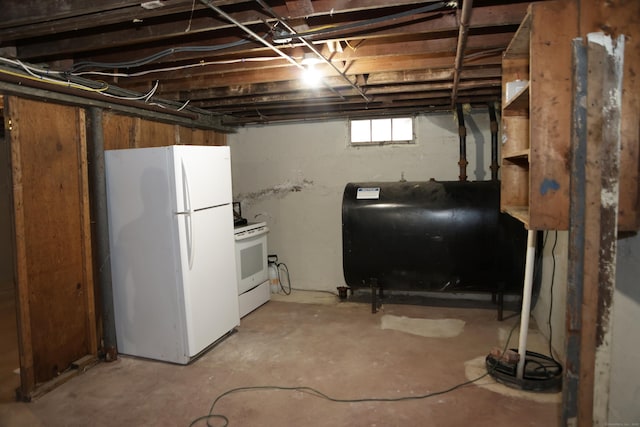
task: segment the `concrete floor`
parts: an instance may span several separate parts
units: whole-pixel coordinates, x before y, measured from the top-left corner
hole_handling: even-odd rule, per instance
[[[31,403],[5,403],[0,405],[0,426],[186,426],[208,413],[216,397],[233,388],[261,386],[311,387],[337,399],[389,398],[416,397],[445,390],[483,374],[484,356],[495,346],[502,346],[510,328],[518,321],[516,317],[498,323],[495,310],[399,305],[386,305],[374,315],[369,304],[336,301],[332,295],[308,292],[296,292],[291,296],[279,296],[243,319],[236,332],[187,367],[123,356],[116,362],[99,364]],[[560,424],[560,393],[548,394],[520,392],[496,383],[488,376],[474,383],[429,398],[390,402],[341,403],[324,400],[310,392],[266,388],[232,393],[219,400],[213,411],[228,417],[230,426],[444,426],[551,426]],[[530,349],[546,352],[544,341],[534,332],[529,342]],[[222,426],[222,420],[212,419],[209,425]],[[517,331],[511,339],[511,347],[517,346]],[[193,425],[206,426],[205,420]]]

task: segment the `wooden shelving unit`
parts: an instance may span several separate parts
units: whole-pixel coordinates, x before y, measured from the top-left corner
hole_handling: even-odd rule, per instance
[[[569,227],[569,156],[571,124],[571,40],[578,35],[576,2],[552,1],[530,5],[528,12],[503,56],[502,69],[503,98],[502,103],[501,190],[501,210],[523,222],[526,228],[540,230],[554,229],[563,230]],[[523,87],[507,100],[507,83],[521,80]]]

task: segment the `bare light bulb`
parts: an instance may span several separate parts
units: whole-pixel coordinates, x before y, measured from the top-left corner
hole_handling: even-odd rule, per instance
[[[313,87],[318,87],[322,79],[322,73],[312,64],[308,64],[302,72],[302,79],[304,83],[308,86]]]

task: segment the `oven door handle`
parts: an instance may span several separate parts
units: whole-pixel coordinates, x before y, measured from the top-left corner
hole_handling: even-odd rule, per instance
[[[238,241],[259,237],[268,233],[269,231],[269,227],[265,227],[257,231],[245,231],[234,235],[235,240]]]

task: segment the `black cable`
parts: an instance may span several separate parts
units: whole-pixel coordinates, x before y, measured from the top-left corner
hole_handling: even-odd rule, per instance
[[[230,48],[250,43],[248,40],[241,40],[220,45],[208,46],[186,46],[166,49],[143,58],[131,61],[110,63],[89,61],[76,62],[69,71],[70,73],[74,73],[86,68],[94,67],[99,68],[133,68],[145,65],[161,58],[174,54],[184,52],[211,52]]]
[[[552,258],[552,271],[550,289],[550,303],[548,319],[549,331],[549,354],[553,361],[557,361],[556,360],[553,355],[552,344],[552,335],[553,337],[551,318],[552,318],[553,300],[553,293],[555,276],[556,264],[555,251],[558,239],[558,232],[559,231],[555,230],[555,237],[551,252]]]
[[[286,295],[290,295],[292,290],[291,285],[290,276],[288,268],[285,263],[279,263],[275,262],[278,279],[278,280],[280,287],[284,293]],[[284,272],[285,271],[287,279],[288,287],[288,292],[285,288],[282,281],[281,275],[280,272],[282,267]]]
[[[211,427],[210,420],[216,419],[225,422],[219,427],[227,427],[229,424],[229,420],[224,414],[214,414],[213,410],[218,401],[229,395],[240,392],[268,390],[287,391],[297,391],[310,394],[312,396],[324,399],[332,402],[341,403],[389,402],[394,402],[425,399],[445,394],[456,390],[470,384],[474,383],[487,376],[496,368],[497,363],[492,369],[474,379],[463,382],[446,389],[430,393],[420,395],[404,396],[392,398],[380,398],[376,397],[370,398],[346,399],[334,398],[314,388],[305,386],[278,386],[272,385],[239,387],[228,390],[217,396],[214,400],[207,415],[202,416],[195,419],[190,423],[190,427],[201,421],[206,421],[206,425]],[[508,335],[502,352],[505,352],[514,331],[519,324],[519,320],[515,322]]]
[[[338,294],[335,293],[335,292],[327,290],[313,289],[292,288],[291,288],[292,290],[308,292],[325,293],[329,294],[333,296],[337,296]]]

